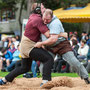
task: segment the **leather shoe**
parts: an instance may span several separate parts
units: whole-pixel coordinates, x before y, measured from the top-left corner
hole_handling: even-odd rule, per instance
[[[86,84],[90,84],[90,82],[89,78],[84,78],[84,79],[86,83]]]

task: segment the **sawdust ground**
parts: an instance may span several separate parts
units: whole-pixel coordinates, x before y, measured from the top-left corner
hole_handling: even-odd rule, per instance
[[[78,76],[78,78],[64,77],[63,77],[59,76],[61,77],[56,77],[52,78],[52,80],[53,81],[49,82],[41,88],[40,85],[40,84],[42,80],[41,78],[20,78],[16,79],[11,83],[9,83],[5,85],[0,86],[0,90],[90,90],[90,85],[88,85],[83,81],[85,80],[81,80]]]

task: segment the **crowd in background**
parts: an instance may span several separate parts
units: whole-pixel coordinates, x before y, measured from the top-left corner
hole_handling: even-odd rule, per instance
[[[11,37],[3,38],[0,44],[1,44],[0,49],[0,70],[3,71],[9,71],[13,70],[13,69],[15,66],[15,62],[19,60],[20,60],[21,57],[20,56],[19,46],[20,40],[19,36],[15,36],[17,37]]]
[[[21,65],[19,64],[21,64],[20,59],[21,61],[20,49],[19,51],[20,37],[18,36],[14,36],[16,37],[8,37],[1,40],[0,45],[0,70],[2,71],[6,71],[10,72],[11,71],[16,67],[17,67],[17,64]],[[68,37],[68,41],[69,39],[72,48],[75,55],[81,63],[81,65],[82,63],[90,74],[90,35],[88,34],[84,31],[84,33],[83,31],[80,38],[78,37],[78,33],[76,32],[69,32]],[[64,59],[65,58],[63,58],[58,55],[56,55],[56,57],[54,59],[54,63],[53,67],[52,72],[65,73],[74,72],[73,68],[71,67],[70,66]],[[35,62],[33,59],[32,65],[30,70],[31,70],[33,74],[32,77],[37,77],[37,72],[39,69],[38,70],[40,63],[41,62]],[[27,73],[25,73],[24,76],[27,77],[31,77],[31,74]]]
[[[10,72],[15,68],[21,65],[21,56],[19,48],[20,42],[20,38],[18,35],[14,37],[8,36],[9,37],[4,37],[0,42],[0,70],[3,72]],[[38,63],[33,60],[32,65],[30,70],[32,70],[33,74],[34,75],[28,74],[30,73],[26,73],[22,76],[26,77],[24,76],[28,77],[32,77],[30,76],[37,77],[36,70],[37,64]]]
[[[81,38],[78,37],[78,33],[76,32],[69,32],[69,35],[68,40],[69,40],[74,53],[77,58],[81,63],[81,65],[82,63],[90,74],[90,35],[88,34],[84,31],[83,33],[82,31]],[[71,67],[70,66],[64,59],[65,58],[59,57],[61,56],[56,55],[55,59],[53,60],[55,60],[53,70],[51,71],[55,72],[62,73],[74,72],[73,68]]]

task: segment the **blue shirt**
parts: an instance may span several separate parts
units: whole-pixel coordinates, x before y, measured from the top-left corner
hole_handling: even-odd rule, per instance
[[[17,50],[13,53],[13,57],[12,61],[16,61],[20,60],[19,54],[21,53],[19,52],[21,51]]]
[[[90,38],[87,42],[87,46],[88,44],[90,48]]]
[[[11,52],[7,50],[7,53],[3,56],[7,59],[12,60],[12,53]]]

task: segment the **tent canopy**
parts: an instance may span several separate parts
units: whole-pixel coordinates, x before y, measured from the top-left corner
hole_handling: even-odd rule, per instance
[[[65,10],[62,8],[58,9],[53,11],[54,15],[55,15],[63,22],[69,22],[73,23],[84,22],[90,22],[90,2],[87,6],[81,9],[75,9]]]

